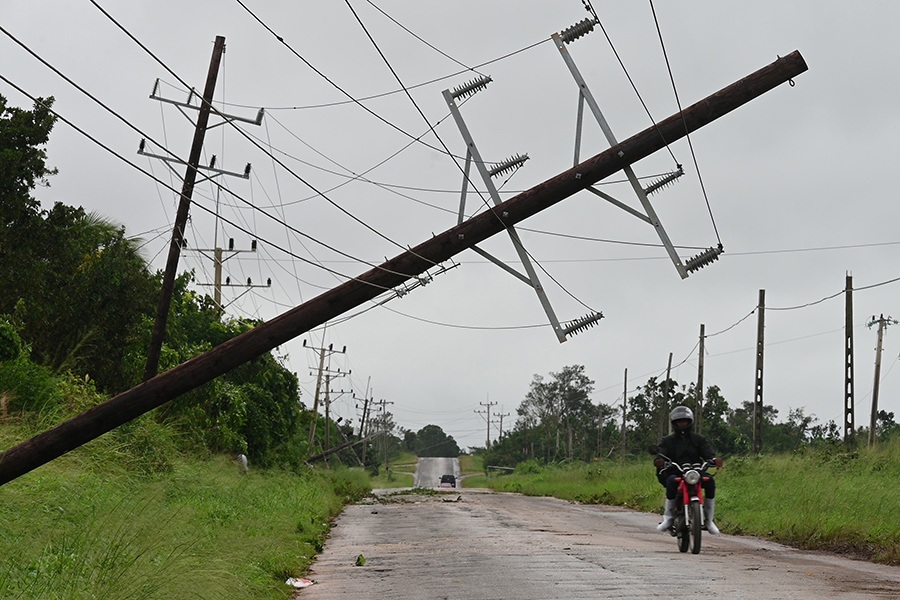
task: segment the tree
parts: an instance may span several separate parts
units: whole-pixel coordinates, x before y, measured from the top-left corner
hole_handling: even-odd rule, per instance
[[[453,437],[448,435],[437,425],[429,424],[424,427],[414,434],[412,450],[418,457],[458,457],[460,453],[460,449]]]

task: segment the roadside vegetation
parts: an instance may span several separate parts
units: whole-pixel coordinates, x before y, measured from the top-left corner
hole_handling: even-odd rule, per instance
[[[724,533],[757,536],[805,549],[830,551],[893,565],[900,565],[900,498],[897,494],[897,483],[900,479],[900,436],[873,448],[847,452],[839,445],[815,448],[809,447],[785,454],[731,457],[717,475],[717,524]],[[485,487],[528,495],[551,496],[576,502],[624,506],[644,511],[661,513],[664,491],[655,478],[654,468],[648,456],[627,459],[601,459],[591,462],[571,462],[545,465],[533,460],[520,463],[512,473],[498,471],[464,480],[466,487]]]

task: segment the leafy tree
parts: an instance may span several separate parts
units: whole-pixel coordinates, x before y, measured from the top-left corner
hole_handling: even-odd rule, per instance
[[[437,425],[429,424],[424,427],[414,434],[412,447],[410,449],[420,457],[458,457],[460,453],[460,449],[453,437],[448,435]],[[410,437],[408,433],[405,437],[405,442],[409,441]]]

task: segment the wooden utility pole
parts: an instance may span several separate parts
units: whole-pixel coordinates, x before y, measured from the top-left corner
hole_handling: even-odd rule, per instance
[[[658,418],[659,422],[658,439],[661,440],[670,432],[671,425],[668,420],[669,406],[669,395],[670,375],[673,353],[670,352],[668,358],[666,377],[663,387],[663,392],[658,404]]]
[[[844,430],[843,435],[844,443],[849,446],[855,444],[855,420],[854,397],[854,373],[853,330],[852,275],[847,273],[845,283],[845,376],[844,399]]]
[[[330,320],[425,272],[429,269],[517,223],[540,212],[635,163],[807,70],[807,66],[799,52],[794,52],[757,71],[570,169],[509,199],[497,206],[436,235],[374,268],[274,318],[51,429],[8,449],[0,459],[0,485],[18,477],[145,413]]]
[[[486,416],[487,429],[486,438],[486,444],[485,449],[489,450],[491,445],[490,438],[490,431],[491,407],[496,405],[498,403],[489,401],[485,403],[478,403],[486,409],[483,411],[476,410],[475,412],[479,414],[485,414]]]
[[[215,42],[201,105],[199,110],[192,144],[183,182],[183,186],[177,211],[153,330],[145,367],[144,380],[146,381],[157,375],[162,345],[176,277],[180,253],[184,244],[184,232],[188,218],[190,205],[197,174],[215,89],[219,67],[225,47],[225,38],[217,35]]]
[[[765,300],[765,290],[760,288],[758,304],[758,323],[756,349],[755,383],[754,390],[753,430],[752,449],[754,453],[762,453],[763,407],[763,381],[764,347]]]
[[[704,389],[703,385],[704,367],[705,341],[705,324],[700,324],[700,332],[698,356],[698,374],[696,387],[697,401],[696,429],[697,433],[702,433],[703,413]]]
[[[876,441],[876,431],[878,411],[878,402],[880,383],[881,360],[883,347],[883,338],[886,326],[890,324],[898,323],[890,317],[885,318],[882,313],[877,320],[873,315],[869,325],[870,327],[877,323],[878,325],[875,367],[872,398],[872,403],[868,441],[869,448],[874,445]]]

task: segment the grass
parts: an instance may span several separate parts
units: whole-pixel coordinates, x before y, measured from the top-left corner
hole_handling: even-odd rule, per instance
[[[900,440],[895,439],[892,443],[853,453],[842,452],[837,449],[812,451],[780,456],[765,456],[730,459],[717,476],[717,523],[724,533],[758,536],[807,549],[827,550],[894,565],[900,564],[900,500],[897,483],[900,479]],[[603,461],[542,467],[534,463],[522,463],[513,474],[466,478],[467,486],[481,486],[530,495],[552,496],[574,501],[626,506],[650,512],[661,512],[664,491],[655,479],[652,465],[647,459],[633,462]]]
[[[164,598],[266,599],[289,598],[292,590],[283,583],[287,577],[302,575],[324,543],[331,521],[346,503],[370,491],[368,476],[361,470],[252,471],[244,477],[229,459],[219,456],[205,460],[177,459],[165,476],[136,477],[113,464],[101,470],[96,457],[108,455],[103,443],[93,443],[0,487],[0,556],[0,599],[141,599]]]

